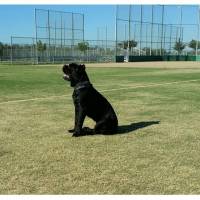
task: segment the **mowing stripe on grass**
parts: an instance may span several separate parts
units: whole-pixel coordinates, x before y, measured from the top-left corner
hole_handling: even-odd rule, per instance
[[[118,88],[114,89],[102,90],[99,92],[105,92],[114,91],[125,90],[141,88],[145,88],[157,86],[170,85],[172,84],[185,83],[200,81],[200,79],[195,79],[197,80],[180,81],[165,83],[153,84],[145,85],[141,85],[130,87]],[[67,97],[71,97],[71,93],[70,95],[66,95],[54,96],[44,97],[28,99],[15,100],[11,101],[0,102],[0,105],[12,103],[17,103],[21,102],[34,101],[47,99],[58,98]]]
[[[129,89],[144,88],[156,86],[168,85],[173,84],[184,83],[193,82],[200,81],[200,79],[196,79],[196,80],[181,81],[174,82],[164,83],[154,84],[144,85],[140,85],[132,87],[119,88],[115,89],[103,90],[101,92],[113,91],[118,90],[125,90]]]

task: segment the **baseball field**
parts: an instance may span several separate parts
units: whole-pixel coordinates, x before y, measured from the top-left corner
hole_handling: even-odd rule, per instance
[[[94,87],[104,95],[111,103],[117,114],[119,122],[119,130],[117,134],[111,135],[97,135],[74,138],[67,130],[73,128],[74,120],[74,108],[71,96],[73,91],[67,82],[62,79],[62,65],[0,65],[0,194],[200,194],[200,75],[200,62],[142,62],[134,63],[86,64],[86,70]],[[94,122],[87,117],[84,126],[94,127]]]

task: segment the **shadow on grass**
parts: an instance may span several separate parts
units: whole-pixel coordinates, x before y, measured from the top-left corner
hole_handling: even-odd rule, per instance
[[[132,123],[129,125],[124,125],[118,126],[118,131],[115,133],[94,133],[94,129],[90,129],[89,127],[84,127],[83,130],[85,132],[81,133],[83,134],[78,136],[98,135],[111,135],[124,134],[140,129],[153,125],[158,124],[161,122],[159,121],[145,121],[143,122]]]
[[[126,125],[118,126],[118,132],[114,134],[123,134],[127,133],[140,129],[153,125],[158,124],[161,122],[159,121],[145,121],[143,122],[131,123],[130,125]]]

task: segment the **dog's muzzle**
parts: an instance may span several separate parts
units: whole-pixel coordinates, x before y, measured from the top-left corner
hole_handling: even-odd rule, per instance
[[[65,80],[70,81],[70,79],[69,75],[65,74],[63,76],[64,81]]]

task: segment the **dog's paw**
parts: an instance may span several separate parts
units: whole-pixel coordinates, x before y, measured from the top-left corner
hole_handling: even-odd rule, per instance
[[[75,133],[71,136],[74,137],[80,137],[82,135]]]
[[[74,133],[76,131],[73,129],[68,130],[69,133]]]

